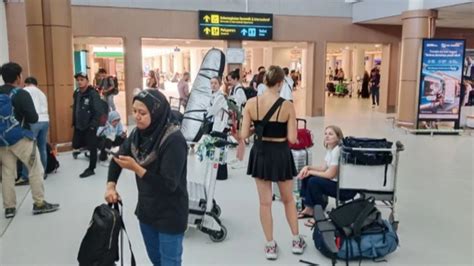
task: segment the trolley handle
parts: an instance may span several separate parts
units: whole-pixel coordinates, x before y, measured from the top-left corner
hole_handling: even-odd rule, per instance
[[[218,140],[214,142],[214,144],[215,146],[220,148],[223,147],[227,146],[230,147],[234,147],[238,146],[238,143],[233,142],[225,140],[221,139],[223,140]]]
[[[307,128],[307,120],[305,119],[300,118],[296,118],[297,126],[297,128],[299,128],[298,126],[299,122],[303,122],[304,126],[304,130],[305,129]]]
[[[348,147],[346,146],[342,147],[346,150],[351,151],[363,151],[382,152],[390,152],[395,151],[397,152],[404,151],[404,145],[399,141],[397,141],[395,146],[397,147],[395,148],[366,148]]]

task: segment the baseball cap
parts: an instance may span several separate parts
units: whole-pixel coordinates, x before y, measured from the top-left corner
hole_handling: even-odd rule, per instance
[[[87,73],[83,72],[79,72],[75,74],[74,77],[76,80],[78,77],[82,77],[88,80],[88,76]]]

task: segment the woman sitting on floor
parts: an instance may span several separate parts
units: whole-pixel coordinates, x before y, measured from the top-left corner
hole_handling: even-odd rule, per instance
[[[339,144],[342,142],[343,136],[342,130],[339,127],[331,125],[331,126],[326,127],[324,134],[324,146],[326,149],[325,164],[321,166],[305,166],[298,175],[298,178],[302,179],[301,194],[304,200],[305,208],[298,214],[298,218],[307,218],[314,216],[313,206],[320,205],[325,209],[328,203],[327,196],[336,197],[337,189],[338,163],[339,165],[340,148]],[[344,190],[341,190],[339,195],[341,200],[347,200],[353,198],[356,194],[356,192]],[[311,226],[315,222],[312,218],[304,225]]]

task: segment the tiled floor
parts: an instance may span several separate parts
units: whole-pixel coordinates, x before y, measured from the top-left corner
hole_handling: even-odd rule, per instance
[[[368,101],[345,98],[328,98],[327,117],[309,119],[309,127],[313,132],[316,145],[313,149],[314,161],[320,163],[323,158],[322,137],[324,125],[335,124],[341,126],[346,135],[380,137],[402,141],[407,149],[401,155],[399,167],[397,212],[400,223],[399,231],[400,247],[395,253],[387,257],[388,261],[385,265],[473,265],[473,164],[474,138],[468,135],[454,136],[415,136],[393,128],[384,115],[371,108]],[[73,160],[71,154],[62,154],[60,158],[61,166],[58,173],[45,180],[47,200],[61,203],[61,210],[55,213],[38,216],[31,215],[32,202],[30,192],[0,240],[0,265],[77,265],[76,258],[80,242],[86,230],[94,207],[102,203],[107,169],[104,165],[98,167],[96,176],[85,179],[77,178],[87,164],[86,159]],[[305,235],[308,246],[303,256],[292,255],[289,247],[291,236],[284,215],[282,204],[275,201],[273,210],[275,237],[281,247],[278,260],[273,262],[265,261],[263,251],[264,239],[258,216],[258,200],[254,181],[244,174],[244,169],[230,169],[230,179],[217,183],[216,198],[223,210],[222,217],[223,223],[229,230],[228,238],[223,243],[214,243],[204,234],[191,228],[187,233],[184,242],[183,265],[304,265],[297,262],[300,258],[323,265],[329,265],[329,261],[316,251],[312,242],[311,231],[300,223],[301,233]],[[136,257],[140,265],[149,265],[137,221],[133,213],[137,198],[135,179],[129,171],[120,178],[119,189],[125,203],[125,219]],[[201,167],[194,157],[189,157],[188,179],[197,179],[201,177]],[[0,223],[5,224],[5,218],[1,214]],[[362,264],[375,264],[369,261]]]

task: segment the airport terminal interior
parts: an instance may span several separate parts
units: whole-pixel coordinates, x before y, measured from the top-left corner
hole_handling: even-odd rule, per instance
[[[100,1],[78,0],[5,0],[0,3],[0,76],[0,116],[7,117],[6,102],[13,104],[14,120],[26,107],[17,107],[18,102],[4,96],[8,87],[29,92],[39,120],[25,127],[24,132],[34,132],[34,142],[26,136],[10,145],[4,120],[0,120],[0,181],[3,209],[0,215],[0,265],[132,265],[128,239],[138,265],[334,265],[332,259],[320,249],[328,238],[340,251],[342,242],[344,230],[327,230],[326,224],[336,224],[336,218],[317,220],[304,212],[318,193],[328,206],[319,215],[330,216],[333,210],[373,196],[380,216],[362,229],[362,238],[379,234],[369,230],[380,220],[384,246],[387,231],[396,235],[397,241],[391,250],[379,255],[352,258],[349,265],[474,265],[474,155],[474,2],[470,0],[297,0],[232,0],[160,1],[114,0]],[[99,226],[96,206],[106,203],[111,177],[121,166],[114,159],[127,149],[136,167],[134,171],[123,169],[116,187],[122,201],[123,221],[127,231],[114,239],[115,225],[99,234],[90,230]],[[283,155],[296,172],[285,183],[254,175],[261,163],[272,169],[284,169],[275,161],[257,161],[268,154],[259,149],[284,144]],[[247,130],[245,120],[254,105],[269,109],[272,104],[264,98],[276,96],[287,100],[268,123],[254,123],[255,135],[243,138],[239,135]],[[82,260],[89,255],[87,236],[109,237],[108,248],[100,249],[102,260],[116,243],[124,249],[118,260],[103,264]],[[173,134],[164,129],[159,135],[147,135],[140,105],[150,110],[151,127],[163,120],[161,110],[169,105]],[[267,206],[261,202],[266,195],[272,195],[271,208],[273,239],[266,237],[265,213]],[[186,154],[163,156],[159,152],[178,150],[181,144],[175,135],[186,141]],[[178,225],[177,216],[188,221],[185,229],[171,232],[162,224]],[[13,68],[8,62],[13,62],[22,67],[20,79],[7,80]],[[312,172],[305,183],[299,180],[306,166],[325,166]],[[326,187],[311,191],[315,179],[333,183],[334,191]],[[276,186],[292,183],[287,203]],[[284,140],[267,136],[278,136],[275,125],[284,124]],[[294,108],[294,116],[306,123],[289,122],[288,108]],[[49,116],[44,136],[34,130]],[[346,200],[336,200],[347,188],[355,193]],[[295,205],[298,218],[296,235],[289,225],[294,219]],[[295,237],[306,243],[301,252],[295,251]],[[83,117],[98,120],[79,130]],[[223,79],[214,93],[211,89],[216,75]],[[44,164],[41,143],[47,143],[50,148],[44,152],[49,162]],[[19,146],[29,142],[34,147],[31,154]],[[275,86],[271,80],[275,72],[283,74]],[[178,176],[173,168],[184,166],[185,176]],[[19,162],[13,169],[6,170],[12,157]],[[328,133],[340,138],[332,148]],[[371,251],[384,252],[375,244],[366,244]],[[223,104],[218,114],[211,114],[212,106]],[[263,131],[262,125],[274,126],[275,132]],[[99,102],[105,104],[106,111],[94,110]],[[241,104],[238,91],[241,87],[246,101]],[[161,242],[165,236],[183,243]],[[38,199],[38,190],[44,190],[43,205]],[[329,128],[332,124],[341,129],[343,136]],[[389,163],[378,161],[383,154],[389,156]],[[60,163],[51,169],[49,165],[53,157]],[[219,117],[226,121],[217,134]],[[144,157],[150,146],[158,152]],[[16,192],[16,204],[11,205],[12,190]],[[331,156],[337,148],[336,164],[332,164]],[[387,141],[392,146],[369,146]],[[296,144],[285,145],[294,134]],[[153,253],[161,258],[161,264],[153,261]],[[13,98],[24,92],[6,92]],[[151,110],[147,101],[159,101]],[[346,263],[345,258],[338,258],[337,265]],[[117,131],[117,116],[123,128]],[[307,135],[312,141],[307,146],[304,139]],[[355,244],[349,255],[362,245]],[[167,146],[168,137],[176,141]],[[40,88],[35,95],[30,87]],[[91,87],[80,85],[87,80]],[[159,104],[165,98],[169,104]]]

